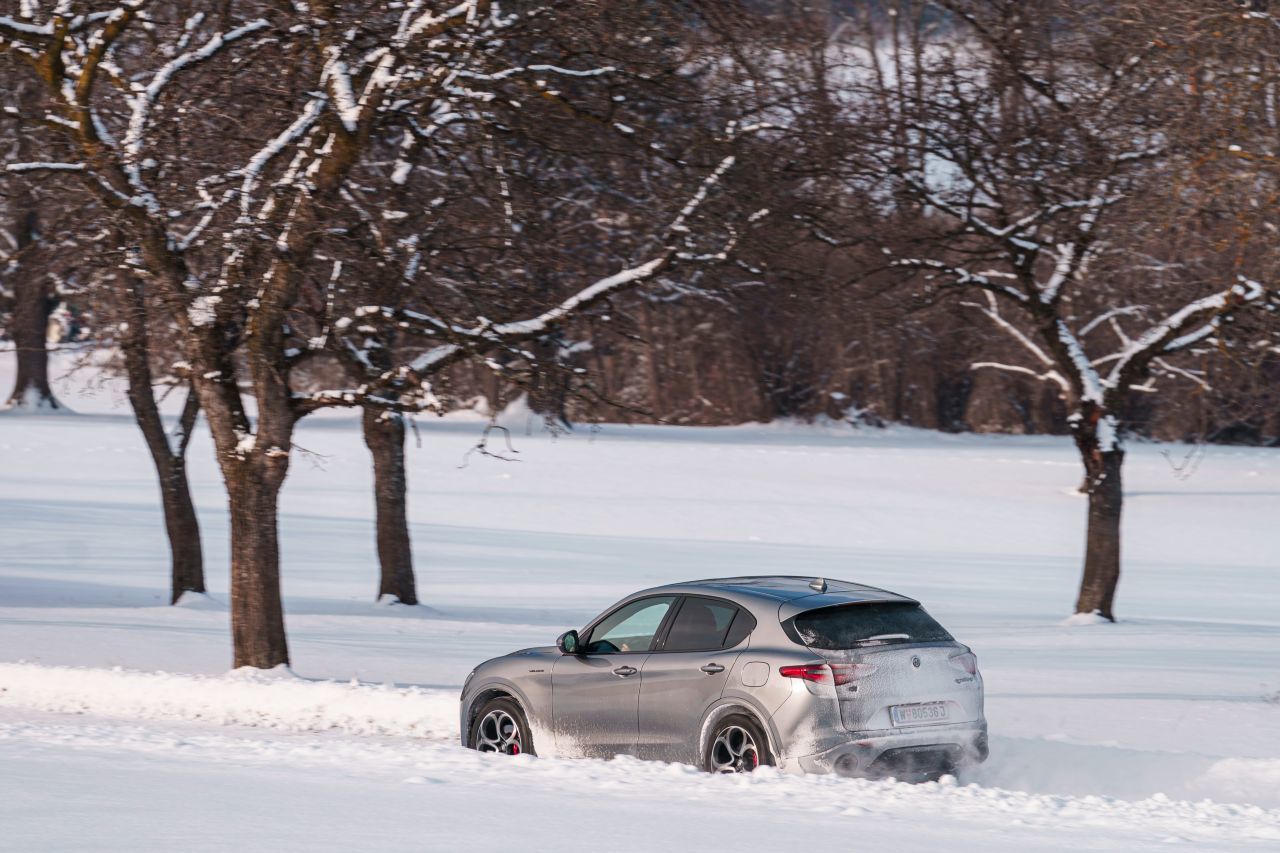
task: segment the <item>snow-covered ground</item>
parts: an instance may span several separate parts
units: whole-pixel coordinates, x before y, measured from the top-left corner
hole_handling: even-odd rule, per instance
[[[1213,447],[1185,480],[1175,473],[1188,448],[1135,444],[1126,471],[1125,566],[1116,625],[1064,627],[1078,577],[1084,502],[1072,492],[1081,471],[1067,440],[775,426],[710,429],[608,427],[560,438],[515,430],[516,463],[464,455],[479,435],[474,417],[420,422],[421,448],[410,444],[411,515],[424,608],[377,607],[368,459],[353,420],[330,416],[303,423],[282,508],[284,589],[295,676],[229,674],[225,513],[206,434],[196,436],[190,459],[204,530],[212,600],[165,607],[167,558],[150,464],[126,407],[79,377],[61,391],[78,416],[0,416],[0,849],[295,849],[588,850],[783,849],[822,845],[909,850],[1151,849],[1178,842],[1189,849],[1277,849],[1280,836],[1280,451]],[[675,765],[479,756],[456,746],[457,687],[476,661],[522,646],[547,643],[633,589],[678,579],[761,572],[824,575],[878,584],[918,597],[979,656],[986,680],[993,757],[960,783],[916,786],[814,777],[712,778]],[[0,390],[9,387],[10,357],[0,354]]]

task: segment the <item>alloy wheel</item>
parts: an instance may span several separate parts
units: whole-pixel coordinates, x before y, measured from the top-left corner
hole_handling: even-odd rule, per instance
[[[751,733],[740,726],[730,725],[721,730],[713,742],[711,753],[712,771],[719,773],[737,773],[754,771],[760,764],[759,750]]]
[[[511,714],[501,709],[495,709],[486,714],[478,727],[476,749],[482,752],[492,752],[510,755],[517,755],[523,752],[520,727]]]

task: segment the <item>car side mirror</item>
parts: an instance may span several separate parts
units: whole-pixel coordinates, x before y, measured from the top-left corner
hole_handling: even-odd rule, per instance
[[[580,642],[577,630],[569,630],[559,636],[556,644],[561,653],[567,655],[576,655],[580,653]]]

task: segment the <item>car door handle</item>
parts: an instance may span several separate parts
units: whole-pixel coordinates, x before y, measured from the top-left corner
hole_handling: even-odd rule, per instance
[[[625,665],[612,670],[614,674],[620,677],[628,677],[635,674],[638,670],[633,667]]]
[[[700,667],[702,672],[709,674],[716,674],[724,671],[725,668],[721,665],[715,663],[711,663]]]

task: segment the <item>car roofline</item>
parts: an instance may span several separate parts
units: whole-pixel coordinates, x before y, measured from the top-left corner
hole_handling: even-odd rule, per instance
[[[847,587],[843,589],[831,588],[820,592],[809,584],[820,579],[814,576],[802,575],[743,575],[737,576],[675,582],[637,592],[628,598],[637,596],[663,593],[694,594],[691,590],[700,589],[705,593],[728,592],[743,596],[780,602],[788,602],[803,598],[817,598],[829,594],[835,599],[852,594],[867,594],[884,596],[880,598],[871,597],[862,600],[900,601],[920,603],[908,596],[881,588],[855,582],[832,578],[826,580]],[[798,589],[780,585],[770,586],[764,583],[770,580],[808,582]],[[833,599],[830,603],[833,606],[843,602]],[[735,583],[735,581],[749,581],[753,583]]]

